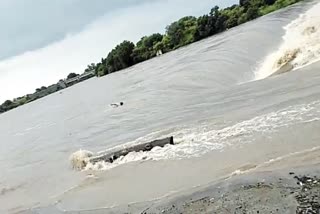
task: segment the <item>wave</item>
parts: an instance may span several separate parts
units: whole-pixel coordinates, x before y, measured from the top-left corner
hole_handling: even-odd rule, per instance
[[[118,166],[132,162],[144,161],[172,160],[177,160],[181,159],[199,157],[211,151],[218,150],[222,150],[227,147],[235,145],[250,143],[254,141],[254,135],[258,133],[266,134],[274,132],[282,127],[286,127],[293,124],[301,124],[313,122],[320,120],[320,100],[311,103],[291,106],[278,111],[258,116],[248,120],[243,121],[227,127],[219,128],[209,123],[207,124],[195,125],[191,127],[174,128],[153,133],[123,145],[112,148],[111,150],[127,146],[134,145],[162,137],[174,136],[176,145],[167,145],[163,148],[157,147],[148,152],[133,152],[123,157],[121,157],[112,163],[103,162],[103,161],[93,164],[87,159],[92,156],[91,152],[81,150],[71,156],[71,161],[74,168],[79,170],[108,170]],[[107,151],[101,151],[102,154]]]
[[[69,159],[73,168],[77,170],[81,170],[85,168],[85,167],[89,162],[89,158],[93,156],[93,153],[89,151],[83,150],[80,149],[80,150],[72,154]]]
[[[311,64],[315,62],[320,60],[320,2],[303,14],[286,26],[284,27],[285,31],[285,35],[283,37],[283,42],[278,50],[271,54],[267,56],[261,65],[260,65],[255,73],[255,79],[257,80],[265,78],[269,76],[286,72],[298,69]]]

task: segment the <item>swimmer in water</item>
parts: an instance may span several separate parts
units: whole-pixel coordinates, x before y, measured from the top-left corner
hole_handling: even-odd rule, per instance
[[[124,106],[122,105],[125,103],[121,102],[119,104],[113,103],[109,105],[112,106],[114,108],[116,108],[120,106]]]

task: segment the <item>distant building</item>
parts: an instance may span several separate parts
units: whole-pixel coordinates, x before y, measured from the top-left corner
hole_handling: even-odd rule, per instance
[[[63,89],[67,87],[66,83],[64,82],[66,81],[61,80],[57,83],[61,88],[62,89]]]
[[[49,93],[50,94],[55,92],[61,90],[62,88],[61,89],[59,84],[54,84],[49,86],[48,86],[46,90],[48,94]]]
[[[73,78],[67,79],[64,80],[65,84],[67,87],[71,86],[75,84],[79,81],[78,78],[78,76]]]
[[[64,80],[66,86],[68,87],[80,82],[86,80],[95,76],[93,69],[92,71],[84,72],[84,73],[73,78],[68,79]]]
[[[29,95],[29,97],[31,100],[35,100],[43,97],[49,94],[47,91],[47,89],[39,91],[38,91],[34,93]]]
[[[56,92],[66,87],[65,83],[63,81],[59,81],[57,84],[54,84],[40,90],[37,90],[35,93],[31,94],[28,95],[28,99],[33,100],[35,100],[43,97]]]
[[[86,80],[95,76],[95,74],[93,70],[91,71],[89,71],[82,74],[78,76],[79,80],[82,81]]]
[[[159,56],[163,54],[162,50],[158,50],[156,54],[156,56]]]
[[[32,101],[43,97],[56,92],[62,89],[66,88],[75,84],[82,81],[86,80],[95,76],[94,72],[93,71],[89,71],[77,76],[77,77],[72,78],[64,80],[61,80],[56,84],[51,85],[46,88],[42,88],[37,90],[35,93],[31,94],[30,94],[25,98]],[[18,102],[20,98],[19,98],[14,101]]]

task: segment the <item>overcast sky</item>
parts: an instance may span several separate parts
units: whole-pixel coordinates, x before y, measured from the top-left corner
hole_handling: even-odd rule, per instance
[[[108,51],[118,43],[125,39],[135,42],[143,36],[156,32],[164,32],[165,26],[182,17],[188,15],[198,16],[209,12],[212,7],[216,5],[223,7],[236,3],[236,0],[89,0],[56,0],[52,1],[36,0],[0,0],[0,24],[2,32],[0,36],[0,102],[32,92],[37,87],[54,83],[71,72],[81,73],[88,63],[100,61],[101,57],[105,57]]]

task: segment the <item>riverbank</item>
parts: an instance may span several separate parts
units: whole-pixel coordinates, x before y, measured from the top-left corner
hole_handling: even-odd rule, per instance
[[[25,95],[26,96],[19,97],[14,99],[13,101],[9,100],[5,101],[1,106],[0,104],[0,114],[8,111],[18,107],[42,98],[49,95],[60,91],[68,87],[70,87],[74,85],[89,79],[95,76],[93,72],[91,71],[87,71],[80,75],[76,74],[73,74],[76,76],[66,78],[66,79],[60,81],[47,87],[43,86],[42,87],[37,89],[34,93]]]
[[[183,197],[153,208],[147,208],[143,213],[204,213],[294,213],[320,213],[320,165],[314,165],[307,168],[294,169],[272,172],[263,172],[234,177],[224,182],[214,185],[196,193]]]
[[[172,214],[223,213],[274,213],[289,214],[296,213],[300,214],[307,213],[320,213],[320,151],[318,147],[307,151],[290,154],[281,158],[272,160],[256,167],[244,169],[236,171],[230,175],[203,186],[197,187],[152,201],[137,203],[116,207],[109,209],[102,209],[73,212],[66,212],[72,214],[79,213],[84,214],[101,213],[120,214],[118,213],[135,214]]]
[[[315,165],[303,166],[296,168],[290,168],[273,171],[264,171],[235,176],[199,189],[192,193],[187,193],[178,197],[169,199],[169,198],[155,202],[149,202],[121,207],[115,208],[111,210],[100,210],[80,212],[84,214],[99,213],[132,213],[153,214],[160,213],[173,214],[220,213],[277,213],[282,214],[286,213],[290,214],[295,213],[320,213],[320,163]]]

